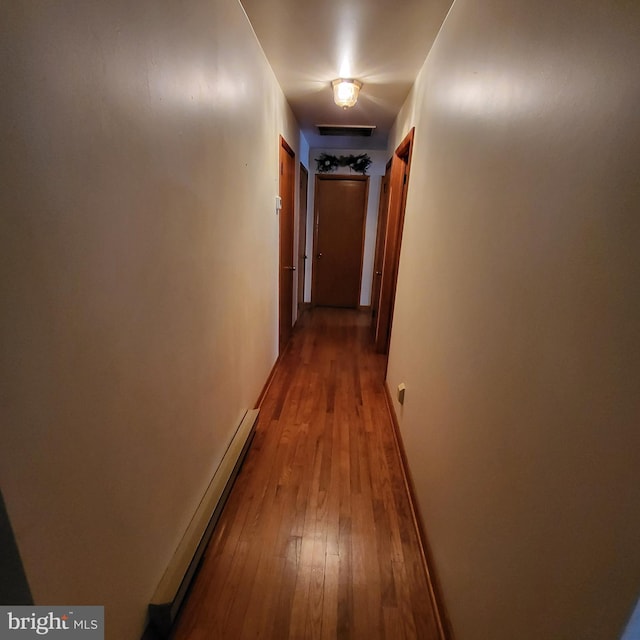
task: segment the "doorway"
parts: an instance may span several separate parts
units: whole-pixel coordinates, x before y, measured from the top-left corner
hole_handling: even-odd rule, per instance
[[[312,305],[358,308],[360,297],[368,189],[368,176],[356,176],[316,175],[315,188],[314,226],[315,230]]]
[[[305,307],[304,297],[307,257],[306,250],[307,228],[308,192],[308,171],[301,162],[300,165],[299,204],[299,225],[298,248],[298,300],[297,305],[299,318]]]
[[[281,207],[279,213],[279,353],[283,352],[291,336],[293,321],[293,299],[294,273],[296,269],[294,262],[294,219],[295,155],[292,149],[280,135],[279,162],[279,190],[281,201]]]
[[[376,303],[377,314],[375,320],[375,348],[380,353],[388,353],[390,340],[394,307],[405,211],[414,134],[415,129],[413,127],[396,150],[391,161],[391,169],[389,181],[388,210],[384,235],[384,247],[382,251],[382,264],[378,299]]]
[[[383,270],[384,254],[387,226],[387,222],[389,203],[389,186],[390,180],[392,159],[387,162],[385,174],[382,179],[380,187],[376,241],[374,255],[374,268],[372,284],[371,301],[371,325],[374,336],[376,330]]]

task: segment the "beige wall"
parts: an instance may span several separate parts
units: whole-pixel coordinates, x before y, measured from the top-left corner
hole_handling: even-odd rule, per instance
[[[395,406],[443,591],[457,640],[611,640],[619,637],[640,589],[640,303],[640,123],[639,114],[640,5],[630,2],[493,0],[484,3],[456,0],[392,135],[391,150],[414,124],[416,133],[388,374],[390,389],[406,382],[406,404]]]
[[[3,114],[0,271],[2,275],[2,416],[0,482],[35,601],[44,604],[105,604],[109,640],[132,640],[140,636],[148,602],[245,409],[253,406],[277,355],[277,249],[278,135],[282,133],[297,152],[299,130],[237,0],[190,0],[173,3],[84,1],[80,2],[5,2],[1,7]]]

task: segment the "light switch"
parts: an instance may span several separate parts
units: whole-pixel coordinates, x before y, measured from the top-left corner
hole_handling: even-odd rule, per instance
[[[404,403],[405,393],[406,387],[404,383],[402,383],[398,385],[398,395],[397,393],[398,401],[401,405],[402,404]]]
[[[282,199],[280,196],[276,196],[276,211],[280,211],[282,208]]]

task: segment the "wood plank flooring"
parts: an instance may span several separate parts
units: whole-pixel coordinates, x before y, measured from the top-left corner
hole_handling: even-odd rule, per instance
[[[232,491],[173,634],[174,640],[301,639],[404,639],[435,640],[439,638],[419,546],[384,394],[384,357],[374,353],[366,314],[351,310],[317,308],[305,314],[263,400],[254,441]]]

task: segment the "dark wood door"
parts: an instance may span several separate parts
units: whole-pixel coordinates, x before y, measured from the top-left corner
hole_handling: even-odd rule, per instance
[[[294,261],[294,212],[295,166],[295,153],[281,136],[280,153],[279,151],[280,170],[279,189],[281,200],[281,208],[279,212],[279,349],[281,354],[291,335],[293,320],[293,301],[294,273],[296,269]]]
[[[298,244],[298,314],[300,315],[301,311],[304,306],[304,294],[306,271],[307,258],[306,251],[306,243],[307,235],[306,231],[307,223],[307,203],[308,181],[308,173],[305,167],[300,162],[299,208],[300,214]]]
[[[315,222],[316,230],[314,256],[314,284],[312,294],[313,305],[357,308],[359,304],[361,282],[368,186],[368,176],[333,176],[317,175],[315,193]]]
[[[371,316],[374,335],[377,323],[377,318],[379,307],[384,258],[384,254],[387,225],[389,198],[389,186],[391,171],[391,159],[386,165],[386,171],[381,182],[378,215],[376,242],[374,256],[374,270],[372,282],[372,288],[371,299],[372,311]]]

